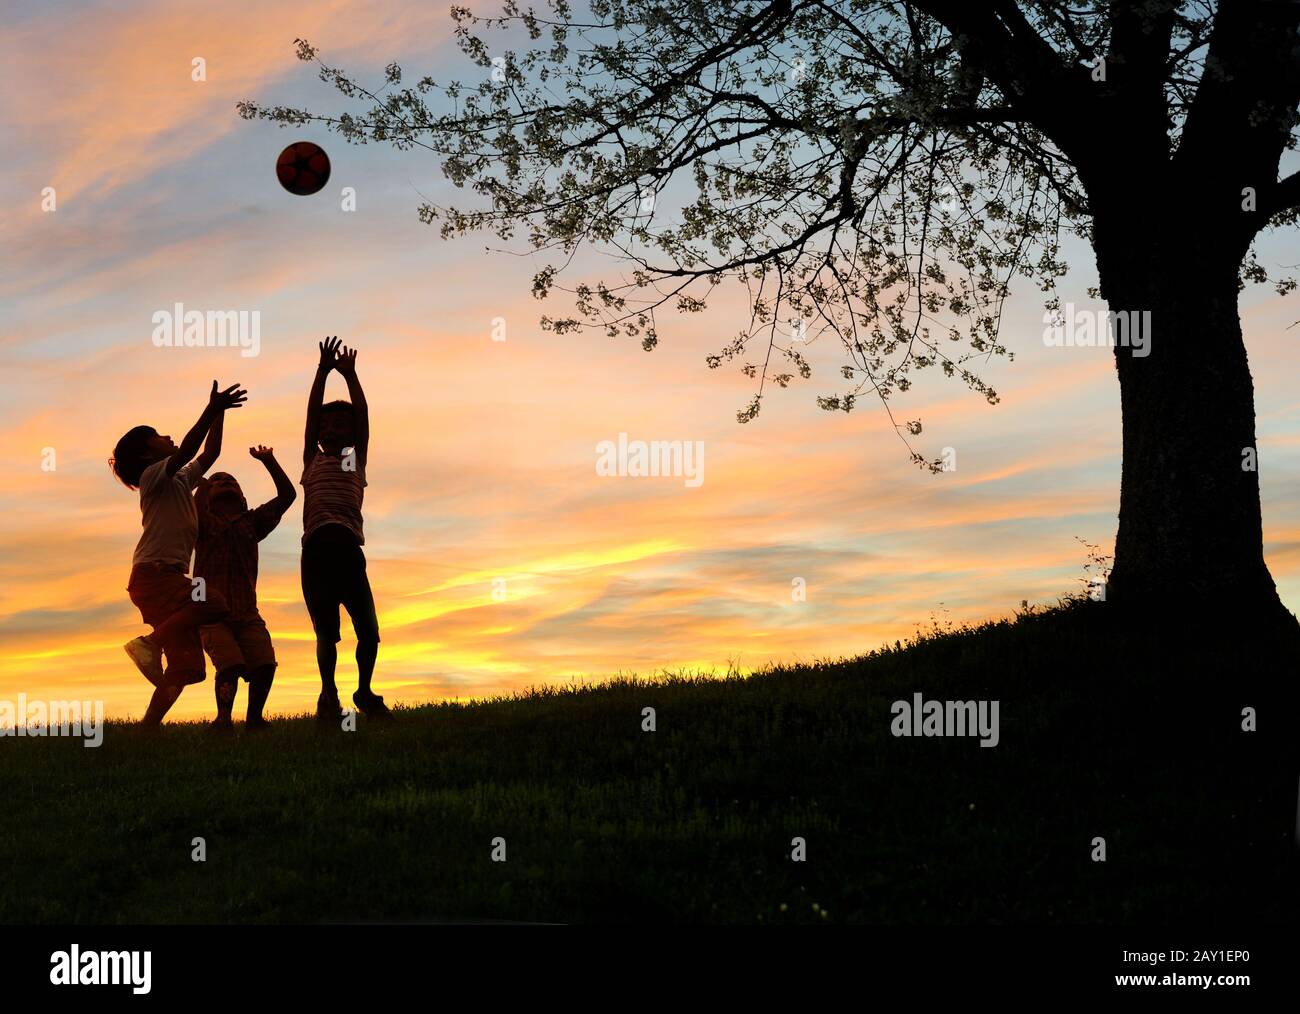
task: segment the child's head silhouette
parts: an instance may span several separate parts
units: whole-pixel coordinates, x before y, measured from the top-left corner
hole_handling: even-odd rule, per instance
[[[229,472],[215,472],[209,478],[207,486],[208,506],[214,513],[235,515],[248,509],[247,501],[237,480]]]
[[[343,449],[353,445],[355,438],[354,410],[352,404],[345,400],[336,400],[321,406],[317,439],[318,445],[325,454],[339,456]]]
[[[130,489],[137,489],[144,470],[150,465],[169,456],[178,449],[169,435],[161,435],[151,426],[141,425],[133,428],[120,438],[109,461],[110,467],[117,478]]]

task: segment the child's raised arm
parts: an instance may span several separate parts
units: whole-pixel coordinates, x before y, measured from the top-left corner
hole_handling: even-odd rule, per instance
[[[311,463],[317,452],[317,444],[319,433],[320,411],[328,374],[335,364],[336,354],[341,343],[337,337],[327,338],[319,343],[320,356],[314,380],[310,391],[306,419],[303,460],[305,466]]]
[[[367,456],[369,431],[368,416],[368,406],[359,380],[356,374],[357,349],[344,346],[338,356],[336,367],[346,381],[353,409],[355,446],[358,468],[364,471]]]
[[[194,501],[198,515],[202,519],[206,512],[208,507],[210,487],[211,483],[207,478],[201,476],[196,483],[194,491]]]
[[[224,412],[218,412],[210,425],[203,448],[196,460],[201,475],[206,473],[216,461],[220,454],[222,445],[224,425]]]
[[[262,445],[258,445],[249,449],[250,455],[263,463],[274,482],[277,495],[265,505],[282,514],[296,500],[296,490],[291,480],[274,456],[273,449]]]
[[[240,407],[247,397],[247,393],[236,384],[224,390],[218,390],[217,383],[214,379],[208,403],[198,420],[186,435],[177,449],[167,461],[166,472],[168,477],[174,476],[176,472],[194,458],[215,420],[221,417],[227,409]]]

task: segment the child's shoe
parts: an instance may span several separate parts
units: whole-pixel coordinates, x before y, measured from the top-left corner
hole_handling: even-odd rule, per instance
[[[251,732],[259,732],[271,729],[271,723],[263,717],[254,717],[246,719],[245,726],[246,731]]]
[[[315,717],[318,722],[324,724],[330,723],[337,724],[342,721],[342,711],[336,691],[331,693],[323,692],[318,698]]]
[[[233,730],[234,726],[233,719],[229,716],[223,716],[219,715],[210,725],[210,729],[215,732],[228,732]]]
[[[392,719],[392,714],[385,704],[383,698],[370,691],[364,693],[360,689],[353,694],[353,702],[359,711],[369,719]]]
[[[161,685],[163,679],[162,650],[153,640],[146,636],[140,636],[124,645],[124,650],[149,682],[156,687]]]

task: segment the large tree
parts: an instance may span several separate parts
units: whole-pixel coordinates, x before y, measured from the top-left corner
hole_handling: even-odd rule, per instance
[[[738,414],[743,423],[757,414],[765,390],[811,376],[804,341],[834,334],[843,344],[842,380],[818,399],[829,410],[851,410],[865,392],[892,409],[919,370],[955,377],[992,402],[998,396],[977,374],[979,362],[1007,352],[998,335],[1002,302],[1016,275],[1038,284],[1055,307],[1063,235],[1073,232],[1092,245],[1103,299],[1113,311],[1151,312],[1150,346],[1114,348],[1122,405],[1123,472],[1109,601],[1143,613],[1162,603],[1238,607],[1289,625],[1263,558],[1258,472],[1247,466],[1256,444],[1253,389],[1238,311],[1242,284],[1268,279],[1252,248],[1261,230],[1297,224],[1300,173],[1280,176],[1284,153],[1294,146],[1300,91],[1300,3],[1283,0],[1059,2],[944,0],[736,3],[593,0],[585,11],[551,0],[544,14],[511,3],[494,19],[453,8],[461,49],[483,69],[474,83],[403,82],[401,67],[389,65],[382,88],[366,89],[299,39],[297,52],[358,107],[336,115],[242,102],[241,114],[291,124],[323,123],[353,142],[384,142],[436,151],[450,180],[480,195],[470,209],[424,205],[420,215],[449,235],[485,230],[553,255],[533,286],[540,298],[567,281],[563,269],[585,243],[621,259],[617,280],[572,284],[577,310],[542,319],[557,332],[590,325],[656,346],[661,307],[699,311],[718,286],[737,281],[749,289],[751,313],[734,340],[708,357],[711,366],[733,361],[755,379],[755,399]],[[921,424],[890,413],[902,438],[915,438]]]

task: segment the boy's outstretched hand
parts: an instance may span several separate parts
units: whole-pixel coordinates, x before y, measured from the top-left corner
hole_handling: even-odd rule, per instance
[[[239,387],[237,383],[224,390],[218,390],[218,382],[213,380],[209,402],[210,407],[223,412],[229,409],[241,407],[247,398],[247,392]]]
[[[338,355],[335,367],[342,376],[347,377],[354,375],[356,366],[357,349],[344,345]]]
[[[341,340],[334,336],[325,339],[319,343],[320,353],[319,366],[327,371],[336,366],[336,357],[341,345]]]
[[[262,445],[257,445],[249,449],[250,455],[257,460],[265,462],[272,459],[274,455],[273,448]]]

